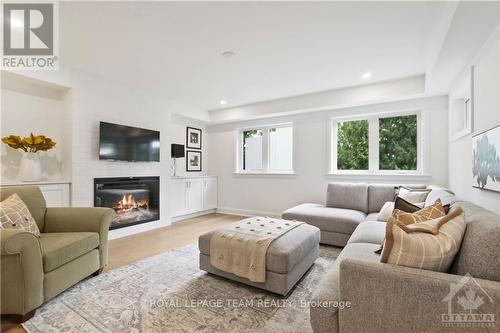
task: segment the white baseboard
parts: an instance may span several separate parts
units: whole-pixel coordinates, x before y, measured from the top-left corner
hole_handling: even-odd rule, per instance
[[[220,207],[215,211],[218,213],[235,215],[247,217],[254,216],[267,216],[275,218],[279,218],[281,217],[281,213],[269,212],[262,211],[248,210],[233,208],[225,207]]]
[[[216,212],[216,209],[212,209],[204,211],[203,211],[185,215],[173,217],[171,218],[171,222],[174,223],[188,219],[197,217],[205,215]]]

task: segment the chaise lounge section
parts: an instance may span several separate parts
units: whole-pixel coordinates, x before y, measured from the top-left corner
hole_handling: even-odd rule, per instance
[[[348,242],[352,234],[358,226],[365,223],[365,221],[376,221],[378,213],[386,201],[394,201],[395,189],[395,185],[379,184],[351,183],[332,183],[328,185],[326,205],[308,203],[302,204],[282,212],[282,219],[302,221],[315,226],[321,230],[321,236],[320,243],[337,246],[345,246]]]

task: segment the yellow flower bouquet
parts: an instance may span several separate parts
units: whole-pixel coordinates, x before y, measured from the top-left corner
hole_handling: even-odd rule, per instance
[[[26,152],[30,152],[35,153],[39,151],[47,151],[55,147],[56,143],[52,139],[47,137],[43,135],[36,135],[36,136],[31,133],[30,136],[22,138],[19,136],[14,135],[10,135],[1,139],[3,143],[14,149],[20,149]]]

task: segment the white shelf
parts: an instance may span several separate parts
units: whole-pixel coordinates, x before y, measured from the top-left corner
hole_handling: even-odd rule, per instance
[[[45,180],[33,182],[28,182],[17,180],[2,180],[2,182],[0,186],[20,186],[41,185],[45,185],[66,184],[71,184],[71,181],[67,180]]]
[[[195,179],[212,178],[217,178],[217,176],[213,176],[207,175],[208,176],[198,175],[195,175],[191,176],[179,176],[171,177],[172,180],[175,180],[180,179],[178,180],[185,179]]]

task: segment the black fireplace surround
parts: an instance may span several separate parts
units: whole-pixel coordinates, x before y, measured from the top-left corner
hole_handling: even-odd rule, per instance
[[[94,207],[107,207],[112,208],[116,211],[116,216],[111,224],[110,229],[115,229],[157,220],[160,218],[160,193],[159,191],[160,177],[118,177],[114,178],[94,178]]]

